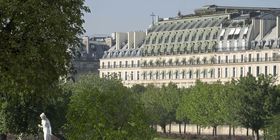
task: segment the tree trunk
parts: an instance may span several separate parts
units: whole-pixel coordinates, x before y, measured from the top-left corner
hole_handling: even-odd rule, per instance
[[[235,127],[233,125],[233,136],[235,136]]]
[[[5,134],[0,134],[0,140],[7,140],[7,135]]]
[[[169,135],[171,132],[171,121],[169,124]]]
[[[229,125],[229,137],[231,137],[231,125]]]
[[[217,136],[217,126],[215,126],[215,136]]]
[[[179,134],[181,134],[181,122],[179,122]]]
[[[249,136],[249,130],[250,129],[246,128],[246,136]]]
[[[215,127],[213,127],[212,134],[214,137],[215,135]]]
[[[257,130],[255,130],[255,138],[254,136],[255,140],[259,140],[259,131]]]
[[[186,134],[186,122],[184,122],[184,134]]]
[[[166,135],[166,126],[164,125],[161,126],[163,130],[164,135],[165,133]]]

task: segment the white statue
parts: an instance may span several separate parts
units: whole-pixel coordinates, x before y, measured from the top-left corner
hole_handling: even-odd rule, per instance
[[[41,125],[39,124],[38,126],[42,128],[43,128],[44,138],[44,140],[51,140],[52,133],[51,130],[51,126],[50,122],[44,113],[43,112],[40,116],[42,120],[41,121]]]

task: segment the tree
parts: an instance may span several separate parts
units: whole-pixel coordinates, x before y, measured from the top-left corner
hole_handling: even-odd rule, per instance
[[[146,139],[153,139],[153,132],[148,123],[147,115],[145,113],[142,104],[133,97],[128,88],[124,87],[120,81],[115,79],[111,79],[99,78],[98,76],[88,75],[83,77],[82,76],[81,80],[71,86],[71,90],[73,93],[69,106],[67,114],[67,121],[66,130],[68,139],[72,140],[80,139],[80,138],[97,140],[102,139],[115,139],[133,139],[137,140]]]
[[[280,125],[279,127],[280,121],[280,115],[278,114],[279,115],[275,115],[270,118],[268,122],[269,122],[267,126],[266,127],[267,134],[266,132],[265,136],[266,138],[270,140],[279,140],[280,138]]]
[[[50,93],[58,87],[59,79],[65,77],[69,72],[71,68],[71,53],[79,43],[78,35],[81,35],[84,31],[82,25],[84,21],[82,18],[84,12],[89,12],[88,8],[84,6],[84,0],[68,1],[30,0],[20,1],[0,0],[0,55],[0,94],[1,100],[0,102],[2,115],[0,125],[2,133],[8,132],[17,134],[22,133],[34,133],[36,127],[39,114],[43,111],[49,114],[46,110],[50,105],[49,101],[53,100],[54,95]]]
[[[256,135],[254,139],[259,140],[259,131],[260,129],[264,129],[266,122],[266,121],[273,113],[280,106],[275,103],[277,103],[275,99],[279,99],[280,94],[277,92],[276,87],[274,84],[275,82],[275,78],[270,75],[268,76],[261,75],[256,78],[251,75],[246,76],[248,77],[241,77],[237,84],[238,93],[240,93],[236,95],[240,106],[237,110],[238,121],[245,127],[247,128],[251,128],[255,133]]]

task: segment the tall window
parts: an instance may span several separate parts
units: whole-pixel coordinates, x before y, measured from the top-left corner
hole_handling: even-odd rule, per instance
[[[228,68],[225,68],[225,78],[229,77],[228,76]]]
[[[244,62],[244,57],[242,53],[241,58],[241,62]]]
[[[261,61],[260,60],[260,56],[258,52],[257,54],[257,62]]]
[[[252,55],[250,53],[249,55],[248,58],[249,56],[248,61],[251,62],[252,60]]]
[[[269,67],[265,66],[265,75],[268,75],[268,68]]]
[[[122,61],[119,62],[119,66],[121,69],[122,65]]]
[[[116,62],[113,62],[113,68],[116,68]]]
[[[140,60],[138,60],[137,63],[137,67],[140,67]]]
[[[122,79],[121,72],[118,72],[118,76],[120,80]]]
[[[256,68],[256,76],[259,76],[260,72],[260,67],[258,65]]]
[[[177,70],[175,73],[175,79],[178,79],[179,73]]]
[[[268,61],[268,55],[269,54],[265,53],[265,61]]]
[[[219,65],[221,62],[221,58],[222,57],[218,56],[218,61]]]
[[[125,74],[125,80],[127,80],[127,76],[128,76],[126,71]]]
[[[159,79],[159,73],[160,72],[156,71],[156,79]]]
[[[168,75],[169,77],[167,78],[171,79],[172,75],[171,71],[169,71]]]
[[[218,68],[218,78],[222,77],[221,76],[221,70],[222,69]]]
[[[252,72],[251,67],[248,67],[248,73],[251,74],[252,74]]]
[[[228,57],[227,55],[225,59],[226,63],[228,63]]]
[[[273,67],[273,76],[277,76],[277,66],[275,64]]]
[[[189,79],[192,79],[192,71],[189,71]]]
[[[236,63],[236,55],[233,55],[233,63]]]
[[[131,71],[131,76],[130,74],[131,80],[135,80],[134,79],[133,75],[134,77],[133,72],[133,71]]]
[[[102,68],[105,68],[105,65],[103,61],[102,64]]]
[[[108,68],[111,68],[110,63],[109,61],[108,64]]]
[[[196,78],[200,78],[200,71],[198,69],[196,72]]]
[[[125,67],[128,67],[128,61],[125,61]]]
[[[162,75],[162,79],[165,79],[165,72],[163,70]]]
[[[185,77],[185,71],[182,71],[182,79],[186,78]]]
[[[240,77],[243,77],[243,67],[241,67],[240,70]]]
[[[139,80],[139,79],[140,75],[139,77],[140,73],[141,72],[137,71],[137,80]]]
[[[237,68],[233,67],[233,72],[232,77],[236,77],[236,69]]]
[[[134,67],[134,61],[131,61],[131,67]]]

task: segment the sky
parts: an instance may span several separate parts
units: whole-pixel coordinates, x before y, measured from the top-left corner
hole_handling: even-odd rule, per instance
[[[84,17],[85,22],[84,27],[86,31],[85,35],[91,36],[95,35],[109,35],[114,32],[145,31],[149,26],[152,22],[152,18],[150,15],[153,13],[161,18],[172,17],[176,16],[179,10],[183,14],[193,14],[194,10],[201,7],[205,5],[211,5],[213,4],[223,6],[238,6],[261,7],[269,7],[280,8],[280,0],[86,0],[85,5],[91,9],[91,13],[86,13]]]

